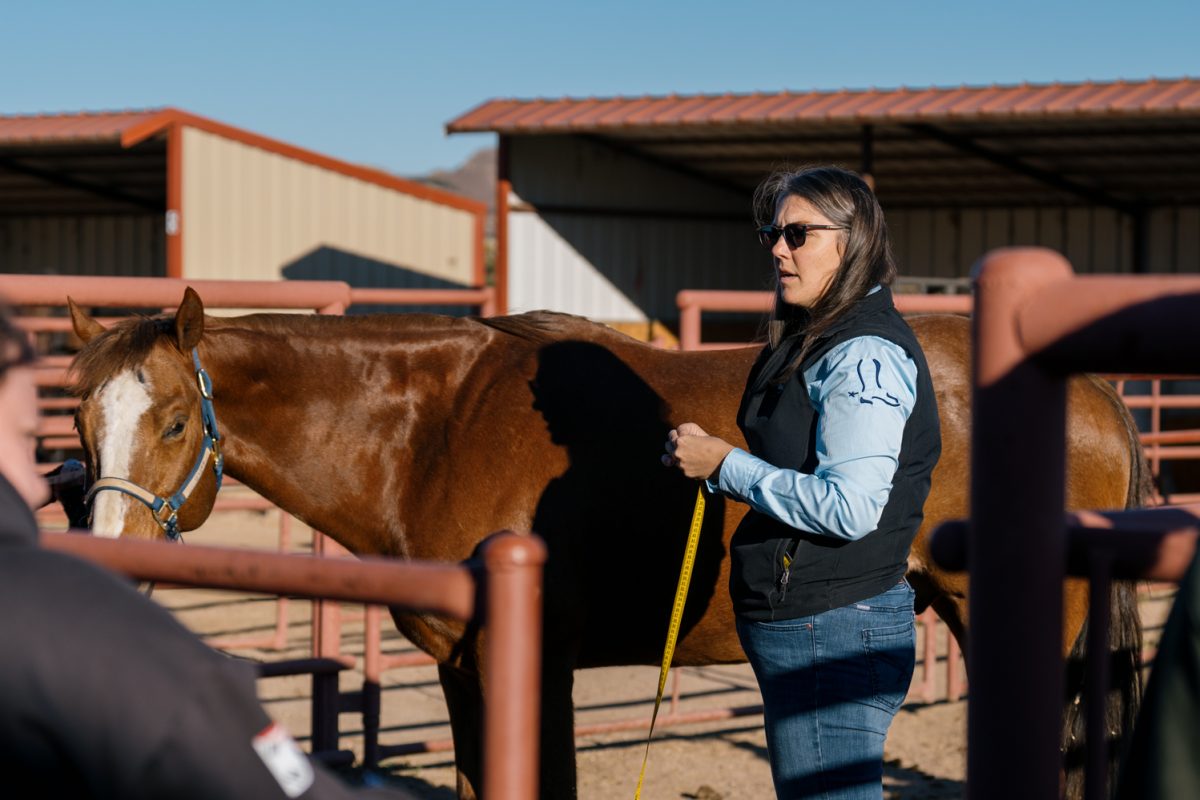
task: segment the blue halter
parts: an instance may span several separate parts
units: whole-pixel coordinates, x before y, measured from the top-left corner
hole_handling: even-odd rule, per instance
[[[117,491],[135,498],[150,509],[154,518],[169,540],[176,540],[180,538],[178,526],[178,511],[198,485],[210,456],[213,458],[217,490],[221,487],[223,476],[223,456],[221,452],[221,437],[217,426],[213,404],[211,379],[201,365],[197,349],[193,347],[192,358],[201,396],[201,405],[204,434],[200,451],[190,471],[177,491],[169,497],[159,496],[141,486],[123,478],[105,477],[96,481],[87,494],[86,501],[90,504],[98,492],[108,490]]]

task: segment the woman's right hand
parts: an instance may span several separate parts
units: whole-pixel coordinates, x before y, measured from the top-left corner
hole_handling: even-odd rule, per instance
[[[732,445],[717,437],[708,435],[698,424],[686,422],[669,432],[662,461],[665,466],[677,466],[688,478],[701,479],[708,479],[716,474],[725,457],[734,449]]]

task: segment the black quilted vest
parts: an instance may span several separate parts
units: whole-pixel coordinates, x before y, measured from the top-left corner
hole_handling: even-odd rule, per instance
[[[940,454],[940,432],[936,402],[925,358],[913,332],[894,307],[891,293],[886,287],[862,299],[816,345],[787,382],[780,383],[780,377],[803,343],[800,335],[787,338],[777,349],[765,348],[751,371],[737,418],[752,454],[775,466],[811,473],[816,469],[815,434],[818,416],[811,405],[803,374],[837,344],[859,336],[878,336],[901,346],[917,365],[916,404],[904,428],[897,472],[877,529],[855,542],[793,528],[751,509],[732,538],[730,590],[736,613],[753,620],[784,620],[818,613],[867,599],[895,585],[905,573],[910,546],[923,519],[923,505],[930,489],[930,476]]]

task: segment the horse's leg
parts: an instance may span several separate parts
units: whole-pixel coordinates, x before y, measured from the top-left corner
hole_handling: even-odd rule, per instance
[[[574,656],[556,651],[554,642],[548,641],[543,657],[540,766],[540,797],[544,800],[575,800],[577,788],[573,698]]]
[[[574,723],[572,699],[573,683],[573,665],[567,659],[554,655],[551,648],[543,659],[542,705],[540,731],[540,797],[549,800],[573,800],[576,796],[576,770],[574,744]],[[443,664],[438,667],[440,681],[448,708],[454,745],[458,797],[462,800],[477,800],[482,786],[483,758],[481,733],[483,729],[483,699],[480,676],[474,672]]]
[[[1141,659],[1142,635],[1135,582],[1115,581],[1112,585],[1110,600],[1109,641],[1110,681],[1105,693],[1105,725],[1109,739],[1109,785],[1110,791],[1115,784],[1118,763],[1137,714],[1141,696]],[[1063,739],[1065,797],[1082,798],[1084,791],[1084,770],[1088,745],[1085,740],[1086,718],[1083,697],[1087,690],[1086,671],[1086,646],[1088,634],[1088,585],[1083,579],[1071,579],[1064,586],[1064,638],[1071,643],[1066,657],[1065,700]]]
[[[967,581],[965,575],[957,575],[939,571],[932,573],[922,569],[910,569],[906,577],[915,590],[915,608],[918,615],[928,607],[932,607],[939,617],[946,625],[950,634],[956,639],[962,652],[966,654],[967,608]]]
[[[483,729],[482,710],[482,697],[479,674],[444,664],[438,664],[438,673],[449,715],[454,746],[457,788],[459,800],[476,800],[482,781],[482,765],[481,734]]]
[[[967,599],[948,595],[941,595],[933,600],[931,604],[940,619],[946,624],[948,632],[954,637],[965,660],[967,652]]]

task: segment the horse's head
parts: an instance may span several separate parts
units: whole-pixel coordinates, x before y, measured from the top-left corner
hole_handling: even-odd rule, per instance
[[[69,300],[74,331],[86,343],[72,364],[73,388],[80,398],[76,421],[93,481],[89,495],[92,505],[92,529],[98,536],[173,537],[180,531],[198,527],[209,515],[220,483],[221,459],[211,403],[211,385],[199,365],[198,348],[204,329],[203,305],[198,295],[189,287],[175,315],[127,320],[106,329]]]

